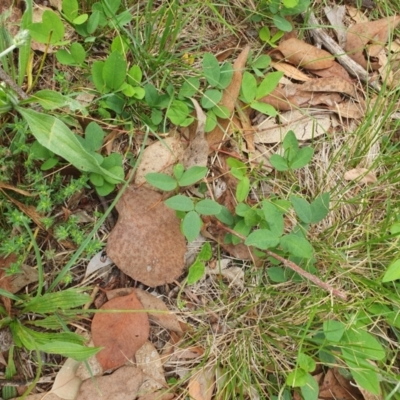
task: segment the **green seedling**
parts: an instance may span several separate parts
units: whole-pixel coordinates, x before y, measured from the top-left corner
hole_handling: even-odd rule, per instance
[[[288,131],[284,138],[283,143],[284,154],[283,156],[275,154],[270,157],[270,161],[273,167],[278,171],[284,171],[300,169],[309,163],[313,157],[314,151],[311,147],[307,146],[299,148],[299,144],[297,139],[293,131]]]
[[[188,275],[186,281],[187,285],[192,285],[199,281],[200,279],[204,277],[205,271],[205,263],[211,259],[212,255],[212,251],[210,243],[206,242],[202,247],[195,260],[193,264],[189,268]]]
[[[284,34],[284,31],[280,30],[278,30],[275,34],[271,36],[271,34],[270,29],[266,26],[262,27],[259,32],[259,37],[262,41],[267,43],[270,46],[274,48],[277,47],[277,42],[281,39]]]
[[[271,62],[271,57],[267,55],[263,54],[255,59],[250,59],[248,63],[254,74],[260,78],[264,78],[265,76],[265,70],[270,66]]]

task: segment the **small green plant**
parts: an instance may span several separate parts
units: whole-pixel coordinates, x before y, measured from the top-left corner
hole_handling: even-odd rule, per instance
[[[276,43],[281,39],[284,34],[284,31],[278,30],[275,34],[271,36],[271,34],[270,29],[266,26],[264,26],[259,32],[259,38],[263,41],[265,42],[272,47],[277,47]]]
[[[313,156],[314,151],[311,147],[307,146],[300,148],[298,141],[293,131],[288,131],[285,136],[283,142],[284,155],[283,156],[275,154],[270,157],[270,162],[275,169],[279,171],[285,171],[298,169],[302,168],[310,162]]]
[[[211,259],[212,255],[212,251],[210,243],[206,242],[202,247],[195,260],[189,268],[188,275],[186,280],[186,284],[192,285],[199,281],[203,277],[205,273],[205,263]]]

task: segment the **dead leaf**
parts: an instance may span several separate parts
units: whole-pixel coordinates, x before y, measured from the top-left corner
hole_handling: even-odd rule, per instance
[[[213,393],[215,385],[215,367],[207,367],[202,369],[191,378],[188,385],[188,390],[189,394],[193,400],[211,400]]]
[[[0,189],[5,189],[10,190],[27,197],[33,196],[30,192],[20,189],[16,187],[5,182],[0,181]]]
[[[113,299],[104,304],[100,310],[116,310],[111,312],[96,313],[93,318],[91,329],[93,342],[96,347],[104,347],[96,356],[104,370],[113,369],[123,365],[134,357],[136,352],[147,340],[149,333],[149,321],[146,313],[140,311],[144,309],[134,293],[129,295]],[[118,310],[125,310],[119,313]],[[133,312],[124,312],[128,310]]]
[[[335,61],[330,68],[319,70],[313,70],[312,73],[320,77],[338,77],[349,82],[351,82],[351,78],[349,74],[346,70],[342,65]]]
[[[344,173],[344,179],[350,181],[355,181],[355,180],[360,183],[365,183],[365,184],[378,182],[375,174],[371,171],[365,168],[358,167],[348,171]]]
[[[301,71],[299,70],[291,64],[281,61],[278,62],[272,61],[271,66],[275,69],[279,71],[284,72],[285,76],[295,80],[302,81],[307,81],[313,78],[305,74]]]
[[[346,31],[347,29],[343,22],[344,16],[345,16],[346,8],[344,5],[338,5],[336,4],[332,7],[328,6],[324,7],[324,11],[331,25],[335,32],[338,42],[339,46],[343,48],[345,47],[347,34]]]
[[[23,264],[21,266],[21,272],[11,276],[11,288],[10,292],[14,294],[18,292],[23,288],[30,284],[38,281],[38,273],[37,269],[27,265]]]
[[[50,392],[57,395],[62,399],[69,400],[74,400],[79,390],[80,386],[82,382],[80,378],[76,377],[76,373],[79,367],[82,363],[81,361],[77,361],[70,358],[68,358],[58,372],[55,378],[52,388]]]
[[[18,32],[20,28],[22,13],[21,8],[17,7],[14,1],[6,0],[2,0],[0,3],[0,16],[7,16],[3,22],[6,28],[10,33],[11,37],[14,37]]]
[[[113,262],[108,256],[104,256],[104,253],[102,250],[92,257],[88,264],[86,268],[84,279],[88,278],[87,277],[100,269],[104,268],[112,264]]]
[[[180,335],[183,335],[183,331],[175,314],[169,310],[163,301],[159,298],[143,290],[139,289],[134,289],[135,294],[143,306],[143,307],[148,313],[150,321],[153,321],[164,328],[168,330],[173,331]]]
[[[156,141],[144,149],[135,177],[135,184],[140,185],[145,183],[149,187],[151,186],[146,183],[145,175],[151,172],[161,172],[167,174],[172,175],[173,167],[183,155],[184,149],[180,139],[176,136],[172,136],[163,139],[163,141]]]
[[[346,101],[341,103],[329,106],[328,107],[329,110],[338,114],[339,117],[342,118],[360,119],[365,116],[365,112],[364,103],[358,103],[351,101]]]
[[[329,369],[324,377],[322,382],[320,385],[319,398],[325,400],[337,399],[346,400],[357,400],[361,399],[358,392],[357,388],[351,386],[347,380],[340,382],[338,381],[337,376],[332,369]]]
[[[163,366],[161,361],[160,356],[157,351],[153,344],[147,341],[136,353],[136,366],[142,370],[143,374],[143,382],[139,389],[139,393],[142,395],[155,392],[160,389],[167,387],[167,383],[165,379]]]
[[[209,275],[220,275],[227,279],[232,285],[240,288],[244,288],[244,272],[243,268],[233,266],[228,268],[228,266],[232,260],[230,259],[222,259],[217,262],[216,268],[212,268],[208,267],[206,268],[205,273]]]
[[[280,43],[278,47],[271,53],[277,55],[277,51],[281,52],[285,59],[296,66],[302,67],[308,70],[318,70],[331,67],[334,61],[334,57],[328,52],[324,50],[316,48],[316,47],[296,38],[291,38]]]
[[[172,282],[180,276],[184,267],[184,258],[186,250],[186,241],[180,230],[180,221],[176,216],[175,212],[163,203],[162,195],[144,187],[136,188],[128,187],[116,206],[119,216],[118,220],[108,239],[107,248],[107,254],[120,269],[133,279],[141,282],[148,286],[154,287]]]
[[[12,288],[12,278],[10,275],[6,275],[6,271],[11,265],[17,261],[17,257],[15,254],[11,254],[6,257],[0,256],[0,288],[6,291],[11,292]],[[6,311],[9,316],[11,315],[11,298],[4,296],[0,296],[0,298],[4,306]]]
[[[400,16],[394,16],[396,17],[384,18],[374,21],[356,24],[348,30],[345,51],[352,59],[364,68],[368,68],[368,63],[363,54],[365,48],[368,43],[377,43],[382,45],[387,42],[391,30],[395,28],[400,21]]]
[[[76,400],[93,400],[94,398],[98,398],[102,400],[132,400],[136,398],[140,387],[143,381],[143,374],[141,370],[132,366],[124,366],[115,371],[113,374],[89,379],[83,382],[80,389]]]
[[[361,9],[351,6],[347,5],[346,8],[347,9],[347,13],[355,23],[361,23],[368,22],[368,16],[364,14],[361,10]]]
[[[208,142],[205,137],[204,127],[206,120],[206,116],[204,112],[198,103],[195,99],[191,99],[194,105],[196,111],[197,119],[194,123],[197,124],[194,136],[189,145],[185,150],[182,158],[182,162],[183,166],[187,169],[193,166],[206,166],[208,161],[209,147]]]
[[[231,83],[229,85],[223,92],[223,96],[220,104],[224,105],[232,114],[235,108],[235,104],[239,95],[242,79],[243,72],[245,67],[250,49],[250,46],[246,46],[235,61],[233,65],[233,69],[234,71]],[[218,124],[212,131],[208,133],[207,138],[208,144],[209,142],[210,151],[214,151],[221,143],[225,135],[225,133],[230,123],[228,119],[222,119],[218,118]]]
[[[159,392],[151,393],[141,396],[139,396],[137,400],[173,400],[175,397],[175,395],[171,393],[162,393],[160,390]]]

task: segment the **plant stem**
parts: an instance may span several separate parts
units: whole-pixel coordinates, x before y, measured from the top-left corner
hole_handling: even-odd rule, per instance
[[[25,100],[29,98],[27,94],[20,88],[4,70],[0,67],[0,79],[6,83],[11,89],[15,91],[22,100]]]

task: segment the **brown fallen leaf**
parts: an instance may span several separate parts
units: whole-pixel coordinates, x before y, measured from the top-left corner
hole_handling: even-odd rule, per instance
[[[328,105],[328,109],[336,113],[341,118],[360,119],[365,116],[365,104],[362,102],[358,103],[351,101],[344,101],[344,102],[329,106]]]
[[[377,182],[377,178],[375,174],[371,171],[365,168],[358,167],[348,171],[344,173],[344,179],[350,181],[356,181],[360,183],[365,183],[365,184]]]
[[[91,379],[84,381],[81,386],[76,400],[91,400],[95,399],[108,400],[114,400],[118,399],[129,400],[137,398],[138,391],[143,381],[143,374],[141,370],[132,366],[125,366],[120,368],[112,374]]]
[[[130,186],[122,196],[116,206],[119,216],[117,223],[109,236],[106,250],[107,254],[122,271],[133,279],[141,282],[148,286],[154,287],[172,282],[180,276],[184,267],[184,257],[186,250],[186,241],[180,230],[180,222],[173,210],[169,208],[163,203],[162,195],[152,190],[142,187],[136,189]]]
[[[345,80],[349,82],[351,82],[351,78],[349,74],[346,70],[342,65],[335,61],[332,65],[332,66],[326,69],[312,71],[313,74],[318,76],[321,77],[335,77],[335,76]]]
[[[129,295],[113,299],[104,304],[101,308],[102,311],[109,310],[115,310],[115,311],[96,313],[93,318],[91,329],[93,342],[96,347],[104,347],[96,356],[104,370],[119,368],[134,357],[136,352],[147,340],[149,333],[149,323],[147,314],[141,311],[144,309],[134,293]],[[123,310],[121,313],[117,310]]]
[[[271,66],[275,69],[279,71],[284,72],[285,76],[295,80],[302,81],[304,82],[309,80],[313,78],[305,74],[291,64],[281,61],[278,62],[272,61]]]
[[[347,29],[343,22],[344,17],[346,12],[346,7],[343,5],[338,5],[336,4],[332,7],[328,6],[324,7],[324,11],[329,21],[335,32],[338,42],[339,46],[343,48],[346,42],[346,35],[347,37],[346,31]]]
[[[145,183],[147,187],[152,187],[146,183],[146,182],[145,175],[151,172],[161,172],[167,174],[172,175],[173,167],[183,155],[184,148],[180,140],[177,136],[173,136],[162,139],[164,141],[156,141],[144,149],[141,160],[137,169],[134,182],[137,186]]]
[[[233,113],[237,99],[239,95],[242,79],[243,71],[245,67],[250,49],[250,47],[246,46],[235,61],[233,65],[233,69],[234,71],[231,83],[228,86],[223,92],[223,96],[220,104],[226,106],[231,113]],[[218,118],[218,124],[212,131],[208,133],[207,138],[210,147],[210,151],[214,151],[216,147],[218,147],[222,141],[229,123],[229,119],[222,119]]]
[[[55,378],[52,388],[50,392],[58,396],[63,399],[68,400],[74,400],[77,395],[79,391],[80,386],[82,382],[76,375],[78,368],[82,362],[78,361],[68,358],[58,372]]]
[[[331,67],[334,61],[334,56],[333,56],[325,50],[319,49],[301,40],[294,38],[292,38],[285,41],[282,41],[276,49],[274,49],[271,55],[277,55],[279,50],[283,57],[291,63],[296,66],[302,67],[308,70],[318,70]]]
[[[10,190],[27,197],[34,196],[29,192],[18,188],[5,182],[0,181],[0,189],[5,189]]]
[[[188,390],[190,397],[194,400],[211,400],[213,393],[215,385],[215,367],[207,367],[202,369],[191,378],[188,385]]]
[[[14,1],[10,0],[2,0],[0,3],[0,15],[4,16],[8,16],[2,20],[2,24],[4,24],[6,29],[9,31],[12,37],[18,33],[21,21],[22,13],[21,9],[16,5]]]
[[[356,24],[348,30],[345,50],[352,59],[366,69],[368,67],[368,63],[363,53],[367,44],[371,42],[372,43],[385,44],[387,41],[391,32],[400,22],[400,15],[388,18],[384,18],[374,21]]]
[[[15,254],[11,254],[6,257],[0,257],[0,288],[9,292],[13,291],[12,290],[12,277],[6,275],[6,271],[11,265],[17,261],[17,257]],[[9,316],[11,315],[11,298],[4,296],[0,296],[0,299],[4,306],[6,311]]]
[[[347,380],[341,381],[337,380],[337,375],[333,369],[329,369],[324,377],[322,382],[320,385],[319,398],[323,400],[332,400],[336,399],[347,400],[360,400],[362,399],[357,388],[353,387]]]
[[[158,392],[156,392],[148,394],[141,396],[139,396],[137,400],[173,400],[175,397],[175,395],[171,393],[163,393],[160,391]]]

